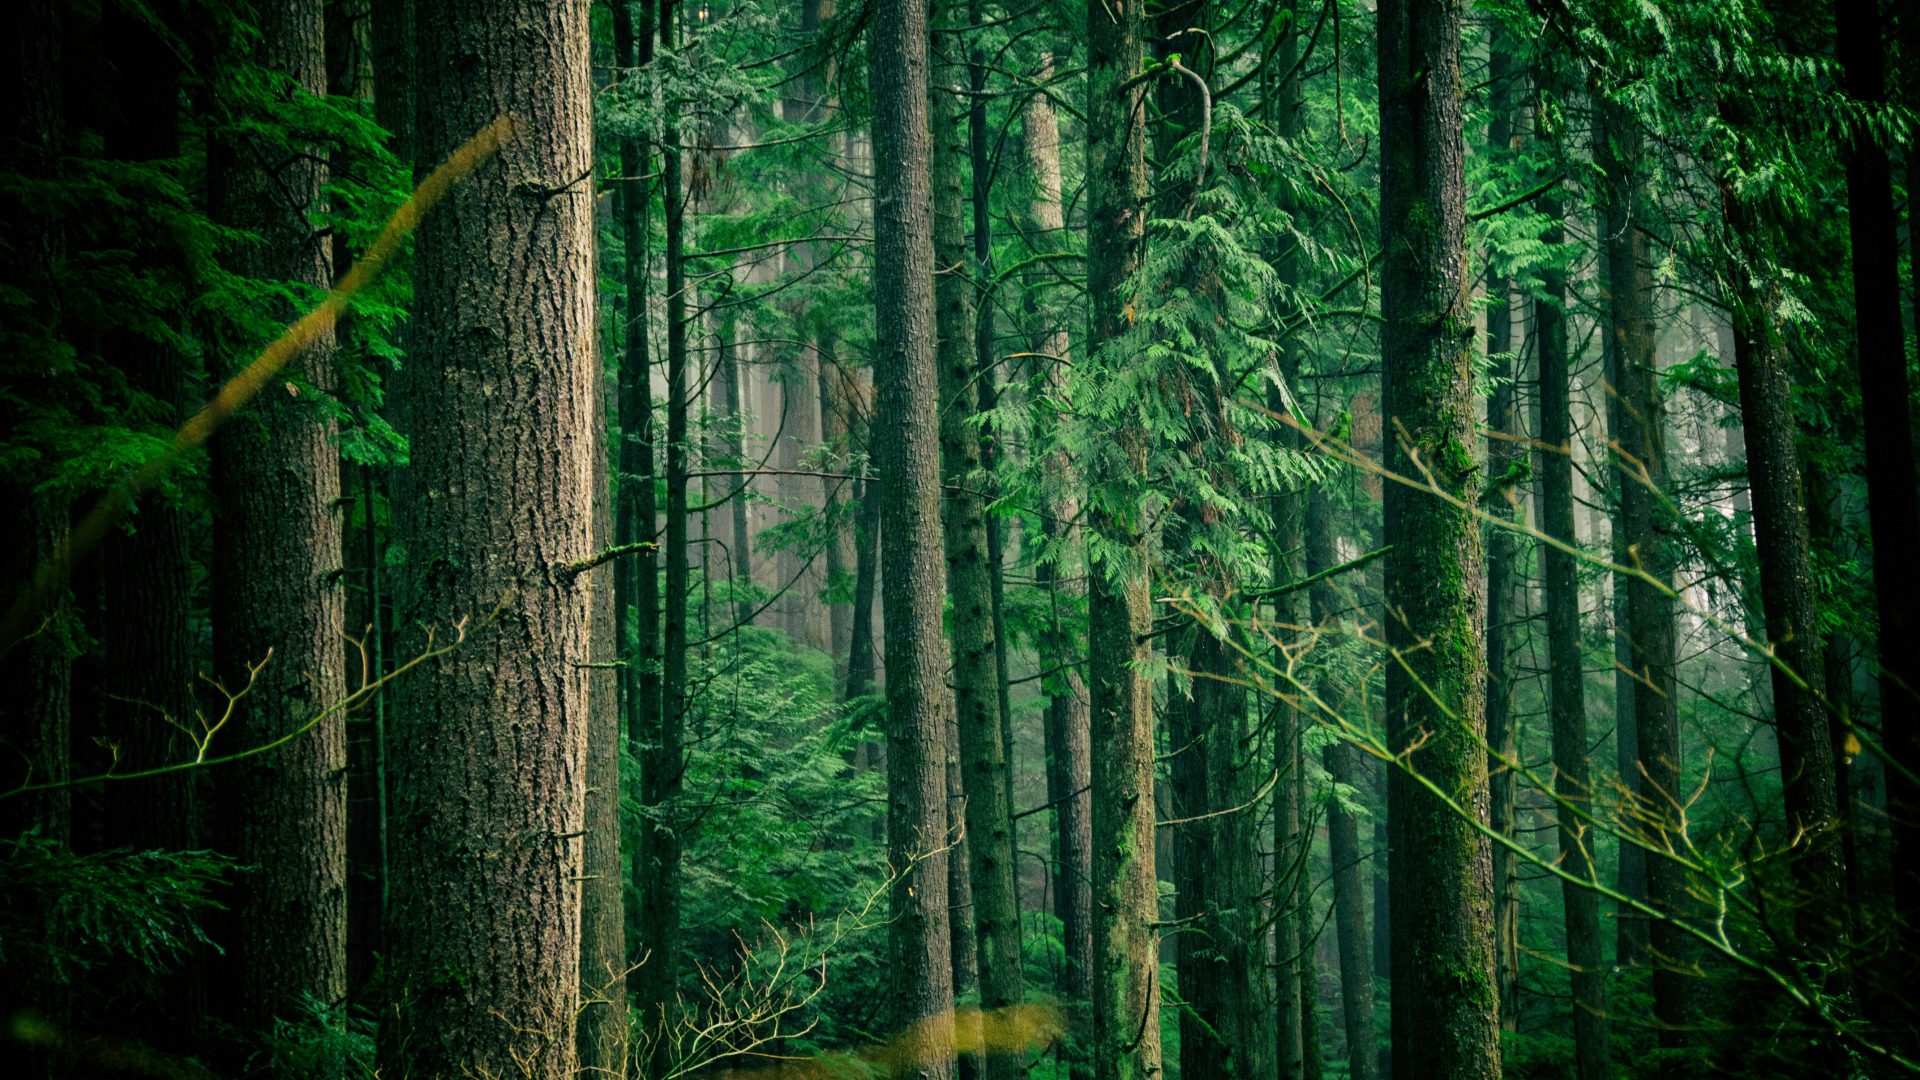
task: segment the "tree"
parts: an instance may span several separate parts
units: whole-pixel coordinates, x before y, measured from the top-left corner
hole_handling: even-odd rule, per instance
[[[421,160],[436,161],[505,114],[514,129],[498,155],[451,192],[417,233],[413,334],[408,362],[396,387],[412,457],[395,484],[395,535],[408,556],[399,599],[408,622],[444,635],[464,619],[470,631],[463,648],[397,685],[389,998],[379,1037],[379,1068],[394,1077],[482,1074],[569,1077],[575,1068],[574,1017],[578,1005],[581,859],[591,591],[571,567],[591,558],[594,467],[601,448],[594,301],[587,3],[465,0],[443,6],[416,28],[418,69],[414,136]]]
[[[940,559],[938,429],[931,405],[939,400],[934,358],[933,234],[928,107],[927,9],[924,0],[884,0],[873,9],[871,79],[875,165],[874,286],[876,329],[874,455],[879,485],[887,677],[888,851],[893,880],[890,895],[889,968],[896,997],[893,1018],[910,1032],[904,1065],[909,1076],[946,1080],[953,1072],[952,994],[943,849],[949,840],[943,747],[946,707],[939,611],[945,585]]]
[[[1388,469],[1404,478],[1430,477],[1438,493],[1390,481],[1385,490],[1387,644],[1389,648],[1386,699],[1389,746],[1408,755],[1406,768],[1391,771],[1388,806],[1392,867],[1394,1073],[1400,1077],[1493,1077],[1499,1074],[1497,993],[1494,987],[1490,850],[1472,822],[1440,800],[1443,795],[1484,822],[1487,793],[1478,524],[1467,509],[1477,497],[1466,261],[1459,8],[1442,0],[1383,0],[1378,9],[1381,154],[1382,333]]]
[[[1148,435],[1119,408],[1108,446],[1088,463],[1090,539],[1089,628],[1093,949],[1091,976],[1092,1054],[1099,1080],[1145,1080],[1160,1071],[1159,998],[1156,970],[1157,885],[1154,870],[1154,734],[1152,692],[1148,679],[1150,607],[1141,502]],[[1111,347],[1132,321],[1144,235],[1147,187],[1143,89],[1144,0],[1092,0],[1088,5],[1087,170],[1090,390],[1111,388],[1128,361]]]
[[[1023,959],[1015,882],[1015,847],[1000,706],[1000,677],[992,579],[998,571],[990,556],[980,440],[974,421],[978,405],[975,382],[990,375],[975,369],[974,319],[991,319],[991,314],[973,310],[974,284],[958,273],[945,273],[935,281],[936,365],[940,397],[940,450],[943,482],[942,520],[947,588],[951,599],[952,668],[973,927],[981,1007],[994,1010],[1017,1004],[1024,998]],[[931,41],[932,89],[928,113],[932,133],[933,248],[936,265],[950,267],[967,263],[962,171],[968,156],[959,112],[961,80],[966,74],[957,32],[936,32]],[[980,1073],[990,1080],[1011,1080],[1022,1068],[1014,1055],[988,1053]],[[940,11],[953,23],[957,5],[945,5]]]
[[[278,391],[262,396],[222,434],[215,448],[215,641],[219,672],[237,690],[253,665],[265,663],[246,703],[245,739],[258,746],[294,731],[345,696],[343,563],[336,422],[329,411],[338,376],[331,332],[315,342],[290,368]],[[305,1011],[307,1000],[337,1006],[346,994],[346,752],[344,719],[335,714],[305,736],[244,761],[223,801],[240,860],[257,868],[244,879],[235,914],[239,979],[233,1004],[239,1017],[254,1025]],[[317,296],[332,286],[331,253],[310,218],[322,208],[326,159],[296,131],[291,145],[276,147],[236,130],[218,132],[209,150],[209,198],[215,220],[259,238],[234,250],[231,267],[246,278],[287,283],[296,296]],[[282,99],[312,99],[327,93],[321,0],[275,0],[261,5],[258,44],[229,63],[257,65]],[[232,328],[233,355],[247,358],[272,330],[244,326]],[[273,312],[277,322],[297,313],[289,304]]]

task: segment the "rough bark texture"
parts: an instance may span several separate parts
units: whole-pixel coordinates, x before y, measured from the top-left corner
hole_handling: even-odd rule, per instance
[[[220,676],[232,691],[246,684],[248,665],[266,663],[235,719],[243,744],[254,748],[293,734],[344,697],[344,592],[336,426],[325,400],[337,384],[331,334],[315,342],[222,432],[215,446],[215,644]],[[346,993],[346,756],[344,716],[335,714],[280,746],[246,759],[234,769],[230,823],[241,862],[258,867],[244,877],[235,908],[236,1016],[249,1025],[265,1025],[272,1017],[303,1015],[307,997],[334,1005]],[[330,252],[310,218],[319,211],[326,166],[319,154],[293,155],[241,140],[210,147],[210,200],[215,218],[261,238],[236,250],[229,266],[244,277],[297,283],[317,295],[332,285]],[[285,81],[289,94],[323,95],[327,92],[322,5],[318,0],[275,0],[260,7],[261,34],[249,61]],[[245,358],[269,331],[260,325],[236,334],[236,355]],[[288,321],[301,313],[290,308],[273,314]]]
[[[952,669],[971,893],[981,1008],[996,1009],[1020,1003],[1024,995],[1023,964],[1015,882],[1016,856],[1001,717],[997,630],[993,600],[994,564],[990,556],[980,438],[973,422],[977,407],[973,299],[975,285],[959,273],[945,273],[935,280],[935,301],[942,479],[942,520],[947,587],[951,602]],[[934,265],[951,268],[967,264],[963,174],[969,152],[959,111],[965,71],[956,34],[935,34],[933,46],[930,114],[932,137]],[[1023,1061],[1012,1053],[984,1055],[980,1074],[992,1080],[1012,1080],[1023,1072]],[[949,24],[960,19],[955,5],[940,5]]]
[[[1542,274],[1540,293],[1534,305],[1541,411],[1539,468],[1540,494],[1539,526],[1545,536],[1568,546],[1543,544],[1547,638],[1549,713],[1560,866],[1577,880],[1591,880],[1595,874],[1590,837],[1582,821],[1592,810],[1577,551],[1579,543],[1574,512],[1572,418],[1573,385],[1569,365],[1566,275],[1551,268]],[[1561,889],[1572,989],[1576,1074],[1583,1080],[1604,1080],[1607,1052],[1598,896],[1590,888],[1563,879]],[[1547,198],[1540,205],[1551,223],[1541,239],[1548,244],[1563,244],[1562,206],[1558,198]],[[1554,138],[1550,132],[1537,132],[1542,141]]]
[[[1090,519],[1107,552],[1089,567],[1089,654],[1092,835],[1093,967],[1090,978],[1093,1028],[1092,1053],[1099,1080],[1150,1080],[1161,1068],[1157,966],[1153,704],[1145,671],[1151,615],[1139,496],[1145,480],[1145,433],[1130,425],[1110,433],[1118,448],[1112,475],[1089,476],[1090,484],[1101,491]],[[1124,333],[1143,244],[1147,181],[1144,158],[1143,45],[1145,0],[1091,0],[1087,7],[1088,49],[1087,161],[1089,340],[1093,378],[1110,379],[1127,358],[1097,355],[1100,348]]]
[[[1490,825],[1503,836],[1514,836],[1516,776],[1501,760],[1512,760],[1517,744],[1513,713],[1514,674],[1512,653],[1517,622],[1518,535],[1497,525],[1485,529],[1487,579],[1486,624],[1487,676],[1486,730],[1489,752]],[[1486,283],[1488,343],[1492,389],[1487,406],[1486,476],[1492,486],[1489,511],[1509,521],[1523,518],[1518,480],[1525,461],[1515,406],[1515,349],[1511,284],[1507,277],[1490,269]],[[1519,882],[1513,854],[1498,843],[1492,847],[1496,981],[1503,1030],[1515,1030],[1518,1013],[1519,975]],[[1491,46],[1489,148],[1497,161],[1514,147],[1513,84],[1521,73],[1512,59],[1515,43],[1495,25]]]
[[[457,0],[418,25],[420,65],[415,130],[422,160],[438,161],[501,114],[515,117],[516,135],[443,200],[417,233],[412,349],[395,390],[413,455],[395,484],[395,533],[408,558],[401,597],[406,624],[432,628],[443,642],[462,618],[470,636],[461,648],[396,685],[390,1004],[378,1040],[381,1074],[402,1077],[481,1075],[569,1078],[575,1070],[574,1015],[578,1006],[581,840],[584,807],[590,595],[584,580],[556,569],[591,555],[595,459],[604,451],[598,410],[592,190],[580,182],[592,163],[587,4],[582,0]]]
[[[1351,1080],[1375,1080],[1378,1075],[1372,959],[1367,919],[1368,870],[1360,840],[1358,816],[1337,798],[1327,798],[1327,828],[1348,1069]],[[1316,484],[1308,491],[1305,526],[1305,562],[1309,573],[1323,572],[1338,564],[1333,507],[1327,484]],[[1338,740],[1323,750],[1323,761],[1333,783],[1352,789],[1357,799],[1365,782],[1362,750]],[[1312,625],[1328,630],[1349,610],[1334,579],[1323,579],[1310,591]],[[1352,707],[1360,695],[1347,693],[1348,687],[1322,684],[1321,699],[1344,710]]]
[[[1910,397],[1898,275],[1897,225],[1893,210],[1890,167],[1886,150],[1863,130],[1851,138],[1847,167],[1858,364],[1867,459],[1868,505],[1879,638],[1881,733],[1891,758],[1910,770],[1920,758],[1920,560],[1912,559],[1910,548],[1920,531],[1920,484],[1916,480]],[[1900,769],[1886,770],[1895,855],[1894,903],[1908,956],[1920,951],[1920,791]],[[1871,0],[1836,0],[1839,51],[1849,95],[1861,102],[1880,103],[1886,99],[1884,44],[1880,32],[1879,5]],[[1915,40],[1920,40],[1920,13],[1909,8],[1905,16]],[[1920,155],[1909,155],[1909,170]]]
[[[940,612],[945,583],[940,559],[938,389],[935,367],[932,222],[928,101],[927,11],[925,0],[880,0],[873,9],[871,91],[874,102],[876,395],[873,447],[881,494],[883,594],[887,666],[888,852],[894,878],[890,894],[889,971],[895,1025],[908,1029],[896,1075],[943,1080],[953,1072],[946,866],[939,852],[949,841],[942,751],[947,710]]]
[[[1642,172],[1641,137],[1632,116],[1608,104],[1602,110],[1601,162],[1606,175],[1605,220],[1610,367],[1619,408],[1610,416],[1612,452],[1619,462],[1620,510],[1618,524],[1625,562],[1670,588],[1676,557],[1661,510],[1666,496],[1665,412],[1657,371],[1652,268],[1645,247],[1650,196]],[[1677,704],[1675,601],[1669,590],[1639,577],[1615,578],[1626,594],[1627,667],[1632,677],[1633,770],[1622,777],[1642,798],[1661,799],[1683,790]],[[1679,1045],[1686,1017],[1687,978],[1680,971],[1691,943],[1675,926],[1658,920],[1646,929],[1652,953],[1664,959],[1653,975],[1655,1016],[1664,1045]],[[1681,911],[1686,903],[1687,885],[1683,871],[1669,859],[1639,856],[1647,899],[1664,910]],[[1600,962],[1597,942],[1590,949],[1592,962]]]
[[[1732,297],[1736,363],[1768,648],[1776,736],[1779,746],[1787,829],[1802,838],[1790,862],[1797,894],[1787,898],[1798,948],[1813,957],[1825,957],[1838,946],[1838,929],[1844,914],[1844,883],[1837,832],[1837,797],[1806,509],[1787,368],[1787,351],[1779,332],[1780,287],[1769,279]],[[1723,208],[1735,247],[1751,266],[1770,266],[1768,234],[1755,209],[1723,184]],[[1735,109],[1727,117],[1736,124],[1746,119]],[[1837,977],[1844,969],[1836,963],[1825,969]]]
[[[1465,235],[1459,6],[1444,0],[1383,0],[1378,9],[1381,150],[1382,336],[1389,469],[1408,478],[1426,471],[1445,492],[1472,505],[1480,478],[1471,449],[1475,426]],[[1494,980],[1490,849],[1471,824],[1406,772],[1395,768],[1389,781],[1394,1073],[1401,1078],[1493,1078],[1499,1074],[1498,1001]],[[1403,482],[1385,485],[1387,644],[1397,654],[1387,665],[1388,739],[1409,765],[1465,813],[1487,820],[1479,528],[1469,511]]]

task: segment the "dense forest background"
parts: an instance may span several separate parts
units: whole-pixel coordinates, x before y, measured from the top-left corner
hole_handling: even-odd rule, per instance
[[[0,1055],[10,1076],[535,1077],[766,1074],[1075,1079],[1888,1076],[1920,1072],[1911,970],[1920,960],[1920,502],[1913,431],[1919,6],[1905,0],[528,0],[16,0],[0,122]]]

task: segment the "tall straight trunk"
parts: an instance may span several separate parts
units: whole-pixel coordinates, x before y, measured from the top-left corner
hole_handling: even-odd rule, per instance
[[[409,555],[400,602],[408,624],[432,627],[442,643],[464,619],[467,641],[395,689],[393,866],[388,965],[391,1002],[378,1037],[383,1075],[571,1077],[576,1067],[574,1020],[578,1004],[581,857],[587,736],[590,593],[584,579],[563,569],[592,555],[595,459],[603,452],[596,349],[593,211],[585,177],[593,158],[588,6],[583,0],[454,0],[417,26],[420,57],[462,56],[465,62],[420,64],[415,132],[421,160],[438,161],[504,112],[518,121],[498,155],[449,192],[416,233],[412,348],[394,390],[411,444],[411,464],[395,478],[395,535]]]
[[[819,336],[820,366],[818,384],[822,422],[822,443],[827,453],[827,471],[845,473],[850,460],[854,404],[857,387],[852,374],[838,361],[839,334],[830,327],[822,327]],[[838,480],[824,480],[823,515],[829,526],[823,548],[827,581],[834,592],[844,588],[847,577],[856,571],[855,533],[847,519],[852,500],[850,483]],[[844,683],[844,665],[850,652],[852,607],[844,600],[826,604],[829,628],[828,653],[836,665],[836,673]],[[731,349],[731,343],[723,341],[722,348]]]
[[[1465,249],[1460,6],[1445,0],[1381,0],[1378,12],[1381,153],[1382,344],[1388,468],[1405,478],[1428,474],[1448,495],[1472,505],[1480,479],[1471,448],[1476,425]],[[1499,1075],[1498,996],[1494,981],[1490,848],[1475,827],[1398,767],[1389,780],[1393,962],[1392,1022],[1394,1075],[1452,1080]],[[1487,804],[1479,526],[1470,512],[1427,491],[1391,481],[1385,485],[1387,645],[1399,655],[1387,665],[1387,735],[1395,752],[1465,813],[1486,822]]]
[[[1091,959],[1090,822],[1087,690],[1080,670],[1081,644],[1061,610],[1063,600],[1072,605],[1085,602],[1085,583],[1071,572],[1073,538],[1068,524],[1078,516],[1078,502],[1068,493],[1051,499],[1041,525],[1049,554],[1036,564],[1036,577],[1049,602],[1048,621],[1038,646],[1041,669],[1051,673],[1043,682],[1047,797],[1054,810],[1055,904],[1065,956],[1061,994],[1071,1002],[1086,1000]],[[1051,99],[1042,93],[1030,96],[1023,110],[1023,143],[1031,190],[1026,221],[1034,243],[1043,250],[1058,251],[1064,240],[1059,122]],[[1045,384],[1054,396],[1064,392],[1064,372],[1071,359],[1071,339],[1052,310],[1040,307],[1029,292],[1033,322],[1030,345],[1046,368]],[[1071,460],[1066,454],[1054,454],[1054,466],[1061,491],[1072,493],[1075,483]],[[1052,53],[1045,53],[1034,75],[1038,82],[1051,80],[1054,69]]]
[[[1278,876],[1275,888],[1274,952],[1276,957],[1274,1051],[1279,1076],[1292,1079],[1306,1073],[1308,1037],[1306,1014],[1314,964],[1302,934],[1301,913],[1308,893],[1306,882],[1310,860],[1304,857],[1309,838],[1304,830],[1304,757],[1299,743],[1306,717],[1287,700],[1275,701],[1275,768],[1279,776],[1274,797],[1275,871]],[[1273,125],[1282,138],[1297,138],[1302,130],[1303,92],[1298,72],[1300,4],[1293,5],[1276,41],[1273,62],[1286,79],[1264,97]],[[1305,492],[1297,489],[1281,492],[1268,501],[1274,529],[1269,552],[1269,584],[1278,588],[1302,577],[1301,547]],[[1288,635],[1287,626],[1301,626],[1308,611],[1308,598],[1296,591],[1279,596],[1272,605],[1277,634]],[[1298,289],[1302,284],[1302,259],[1291,245],[1275,258],[1275,271],[1284,289]],[[1280,359],[1281,378],[1296,388],[1300,350],[1287,343]],[[1277,386],[1268,389],[1267,408],[1277,414],[1286,412],[1288,402]],[[1273,434],[1279,444],[1297,448],[1302,440],[1283,427]]]
[[[685,219],[689,199],[683,184],[684,159],[677,116],[669,110],[663,131],[661,200],[665,226],[666,418],[664,469],[666,507],[659,541],[663,560],[660,705],[651,730],[646,731],[641,760],[642,806],[649,827],[643,827],[635,855],[642,884],[636,930],[647,958],[637,971],[636,1007],[651,1050],[650,1072],[664,1076],[673,1066],[674,1042],[664,1037],[675,1020],[680,944],[680,867],[685,823],[678,810],[685,765],[684,727],[687,715],[687,608],[690,579],[688,540],[688,357],[689,309],[684,269]],[[661,0],[658,10],[659,46],[665,54],[677,51],[680,11],[674,0]]]
[[[1653,277],[1645,242],[1651,198],[1641,166],[1643,141],[1633,116],[1615,104],[1602,104],[1599,154],[1607,188],[1604,198],[1610,364],[1619,408],[1610,414],[1610,443],[1620,466],[1615,472],[1620,488],[1616,548],[1624,546],[1626,562],[1666,586],[1672,579],[1677,559],[1660,509],[1665,496],[1665,409],[1656,368]],[[1627,668],[1632,677],[1633,769],[1621,779],[1643,798],[1660,799],[1682,790],[1674,599],[1670,592],[1637,576],[1614,581],[1626,594]],[[1656,921],[1646,929],[1649,949],[1664,960],[1653,971],[1655,1017],[1663,1045],[1680,1046],[1686,1015],[1687,982],[1682,970],[1690,939],[1670,922]],[[1686,904],[1687,885],[1683,871],[1670,859],[1639,855],[1648,901],[1676,913]],[[1599,963],[1599,946],[1594,945],[1592,960]]]
[[[1866,449],[1869,525],[1879,638],[1881,733],[1891,759],[1911,769],[1920,759],[1920,564],[1906,550],[1920,531],[1920,485],[1916,475],[1905,340],[1901,320],[1896,223],[1887,151],[1866,131],[1855,131],[1850,141],[1847,162],[1849,218],[1856,317],[1856,342]],[[1894,906],[1908,956],[1920,951],[1920,792],[1906,771],[1886,770],[1890,821],[1895,843]],[[1849,96],[1867,104],[1886,99],[1885,51],[1879,28],[1879,5],[1868,0],[1835,0],[1839,46]],[[1909,174],[1920,174],[1914,163],[1918,155],[1909,155]],[[1908,10],[1906,21],[1920,23],[1920,15]],[[1920,24],[1908,30],[1920,41]]]
[[[621,437],[617,455],[615,539],[620,546],[658,540],[648,295],[651,277],[648,235],[650,148],[644,138],[629,135],[619,140],[622,176],[617,199],[623,258],[624,301],[617,397]],[[657,550],[647,548],[615,563],[616,617],[620,641],[622,708],[629,757],[645,763],[660,721],[660,619]],[[622,0],[612,6],[615,55],[623,79],[650,62],[654,51],[655,0],[639,0],[636,25],[634,2]],[[638,815],[627,843],[632,887],[637,895],[647,897],[653,864],[644,855],[652,820]],[[653,945],[639,932],[630,942],[628,986],[637,993],[647,988]]]
[[[755,606],[751,563],[752,545],[750,526],[749,478],[743,474],[733,481],[727,509],[729,520],[729,571],[735,623],[740,626],[751,625]],[[727,457],[737,469],[746,469],[745,435],[748,418],[743,396],[745,389],[738,346],[734,339],[733,323],[729,320],[719,342],[719,380],[724,401],[723,439]]]
[[[894,1022],[909,1031],[898,1076],[944,1080],[954,1073],[946,868],[938,853],[949,841],[946,776],[942,761],[946,707],[941,607],[946,585],[941,564],[940,485],[935,362],[931,168],[928,120],[928,26],[925,0],[882,0],[873,8],[871,77],[875,178],[874,289],[876,308],[876,400],[872,445],[880,490],[888,707],[888,852],[894,878],[890,889],[889,966]]]
[[[1374,1013],[1374,987],[1367,919],[1368,872],[1360,838],[1358,816],[1336,796],[1326,799],[1328,841],[1348,1069],[1351,1080],[1375,1080],[1378,1075]],[[1305,513],[1305,563],[1310,573],[1321,573],[1338,564],[1335,536],[1335,509],[1326,483],[1309,488]],[[1334,741],[1323,750],[1323,761],[1334,784],[1359,792],[1364,783],[1363,752],[1343,741]],[[1329,628],[1347,611],[1336,582],[1324,578],[1310,589],[1311,619],[1315,627]],[[1344,693],[1345,688],[1324,683],[1320,691],[1324,700],[1345,705],[1359,696]]]
[[[220,674],[234,690],[246,682],[248,665],[267,661],[244,704],[247,741],[255,747],[293,733],[345,695],[343,558],[336,425],[325,403],[338,381],[332,335],[325,334],[301,354],[282,380],[296,391],[262,394],[222,432],[215,449],[216,650]],[[335,714],[282,746],[247,759],[235,770],[234,815],[238,858],[257,868],[243,881],[235,909],[238,1017],[251,1026],[303,1013],[308,999],[337,1005],[346,994],[346,753],[344,717]],[[232,269],[244,277],[293,282],[319,293],[332,286],[330,252],[309,218],[319,209],[327,171],[319,153],[284,157],[235,141],[210,148],[210,199],[216,220],[262,237],[234,254]],[[301,94],[326,94],[323,7],[319,0],[276,0],[260,7],[261,35],[250,59]]]
[[[602,566],[583,577],[589,596],[589,672],[587,689],[585,784],[581,876],[580,1006],[577,1016],[576,1041],[580,1072],[588,1076],[622,1074],[626,1067],[628,1020],[625,890],[626,880],[622,848],[622,777],[623,738],[620,696],[619,643],[615,566]],[[604,551],[614,543],[612,459],[604,451],[593,458],[591,501],[591,549]],[[602,432],[617,426],[617,384],[610,388],[602,367],[595,368],[592,420]]]
[[[1836,831],[1838,808],[1802,471],[1798,455],[1785,346],[1779,331],[1781,291],[1777,283],[1769,281],[1731,295],[1738,383],[1752,504],[1775,722],[1781,762],[1786,829],[1804,839],[1792,856],[1791,868],[1798,894],[1792,899],[1792,929],[1800,952],[1826,961],[1837,948],[1844,896],[1844,877]],[[1723,181],[1722,204],[1732,241],[1752,266],[1771,264],[1755,257],[1772,249],[1757,211]],[[1747,118],[1731,107],[1726,118],[1737,126]],[[1845,974],[1837,962],[1826,968],[1836,980]]]
[[[1103,553],[1089,568],[1089,654],[1092,835],[1093,963],[1091,975],[1092,1051],[1098,1080],[1147,1080],[1161,1070],[1156,918],[1153,692],[1146,676],[1151,618],[1143,528],[1137,510],[1145,483],[1147,433],[1132,423],[1110,433],[1119,450],[1111,475],[1089,475],[1089,484],[1105,491],[1091,514],[1091,525],[1101,537]],[[1126,331],[1143,248],[1146,189],[1143,82],[1144,0],[1090,0],[1087,6],[1088,51],[1087,160],[1089,343],[1091,377],[1106,381],[1124,360],[1098,351]]]
[[[1513,669],[1519,546],[1517,534],[1496,524],[1486,530],[1487,601],[1486,618],[1487,680],[1486,726],[1490,754],[1489,767],[1490,826],[1502,836],[1515,836],[1516,773],[1501,762],[1513,759],[1518,745],[1513,713],[1514,674]],[[1493,486],[1491,512],[1510,522],[1522,518],[1517,480],[1524,461],[1515,406],[1516,363],[1510,279],[1489,269],[1486,285],[1488,345],[1492,390],[1487,403],[1486,475]],[[1497,843],[1492,848],[1496,977],[1502,1030],[1516,1030],[1519,1000],[1519,882],[1513,853]],[[1490,46],[1490,119],[1487,136],[1490,153],[1497,161],[1512,151],[1514,138],[1514,83],[1522,74],[1514,60],[1515,44],[1496,21]]]
[[[860,481],[855,532],[855,576],[848,660],[843,699],[850,700],[872,693],[875,674],[873,611],[878,563],[881,488],[872,478]]]
[[[1551,268],[1541,275],[1540,293],[1535,303],[1535,337],[1539,359],[1540,437],[1540,528],[1545,536],[1575,549],[1543,543],[1550,725],[1560,864],[1575,880],[1592,881],[1594,870],[1590,833],[1581,823],[1593,808],[1587,732],[1576,528],[1573,489],[1574,457],[1571,416],[1574,390],[1569,367],[1566,276]],[[1607,1055],[1598,896],[1589,887],[1563,879],[1561,890],[1571,980],[1576,1073],[1581,1080],[1604,1080]],[[1557,246],[1565,242],[1560,201],[1551,197],[1540,204],[1550,223],[1542,241]],[[1539,133],[1542,142],[1554,137],[1549,133]]]
[[[1228,1054],[1227,1033],[1221,1030],[1222,987],[1217,979],[1209,895],[1215,882],[1208,839],[1207,734],[1195,702],[1171,679],[1167,681],[1163,718],[1167,733],[1168,761],[1167,816],[1185,823],[1173,828],[1167,840],[1172,861],[1173,915],[1176,924],[1189,931],[1173,937],[1179,996],[1180,1068],[1181,1076],[1216,1077],[1226,1075]],[[1187,628],[1168,650],[1186,652],[1190,666],[1197,631]]]
[[[972,422],[978,406],[975,361],[973,283],[960,273],[945,273],[935,281],[936,361],[940,394],[940,446],[943,481],[942,521],[947,586],[951,601],[952,669],[964,803],[981,1007],[992,1010],[1018,1004],[1024,998],[1023,961],[1015,881],[1016,857],[1000,699],[999,650],[993,595],[998,569],[990,556],[980,438]],[[967,74],[957,33],[935,33],[932,42],[932,94],[928,111],[932,133],[933,239],[935,266],[965,266],[967,261],[963,170],[967,163],[966,128],[959,113]],[[1016,1054],[985,1054],[981,1074],[991,1080],[1014,1080],[1025,1068]],[[958,4],[938,6],[941,23],[959,22]]]

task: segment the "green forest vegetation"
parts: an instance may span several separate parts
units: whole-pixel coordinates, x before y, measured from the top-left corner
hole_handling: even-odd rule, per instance
[[[1914,435],[1920,1],[1888,0],[14,0],[0,130],[0,1069],[10,1077],[534,1078],[909,1077],[915,1080],[1433,1080],[1899,1076],[1920,1073],[1920,495]]]

